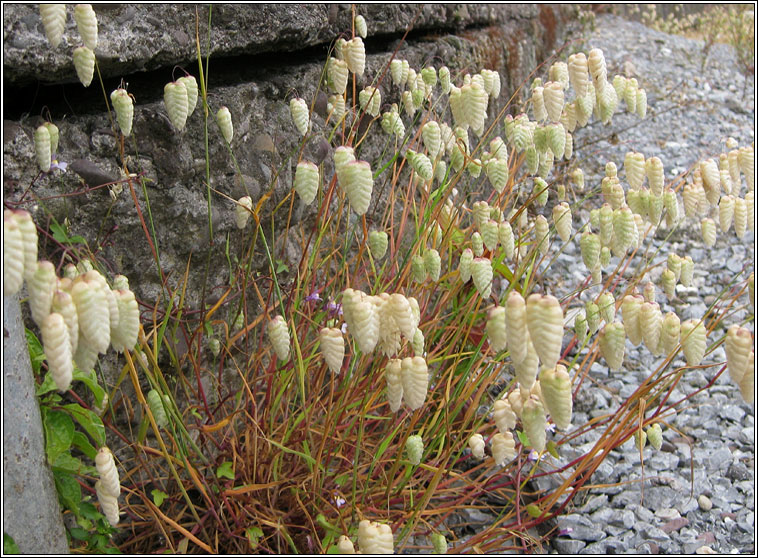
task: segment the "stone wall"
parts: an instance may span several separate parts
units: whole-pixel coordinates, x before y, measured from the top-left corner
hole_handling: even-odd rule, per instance
[[[240,236],[234,227],[232,199],[248,193],[255,203],[276,182],[273,195],[263,208],[264,216],[290,191],[298,139],[289,115],[287,100],[295,95],[312,100],[333,38],[350,33],[350,5],[218,5],[208,6],[96,4],[100,36],[96,53],[105,91],[109,93],[123,81],[136,99],[133,137],[124,144],[128,171],[145,176],[146,189],[137,183],[134,194],[146,219],[151,212],[163,271],[175,285],[184,272],[191,253],[193,265],[188,303],[197,308],[207,260],[210,256],[208,286],[225,285],[229,279],[224,247],[228,237],[233,249]],[[97,74],[86,90],[76,79],[71,54],[79,39],[70,8],[62,43],[54,50],[47,42],[36,5],[6,5],[4,13],[5,126],[4,141],[4,193],[7,201],[25,200],[24,207],[35,211],[39,220],[49,212],[59,223],[67,220],[71,233],[83,236],[112,272],[127,274],[139,298],[149,304],[159,298],[160,280],[128,186],[113,201],[107,187],[76,195],[87,181],[90,188],[121,179],[119,148]],[[367,84],[382,73],[394,51],[418,69],[426,63],[474,72],[484,67],[500,71],[503,77],[503,104],[554,46],[572,12],[571,8],[529,5],[370,5],[356,6],[368,21],[367,70],[360,84]],[[174,132],[162,102],[163,86],[186,70],[197,76],[196,27],[203,56],[209,56],[209,148],[213,243],[209,242],[208,192],[205,177],[205,127],[200,109],[191,116],[183,133]],[[69,163],[69,172],[38,176],[33,151],[32,130],[47,113],[61,130],[59,160]],[[223,104],[230,109],[236,131],[229,155],[211,115]],[[323,115],[314,116],[314,138],[306,148],[323,151]],[[388,101],[398,97],[387,75],[380,88]],[[295,202],[293,221],[308,218],[310,210]],[[60,262],[61,254],[51,242],[40,252]],[[296,257],[292,245],[281,257]]]

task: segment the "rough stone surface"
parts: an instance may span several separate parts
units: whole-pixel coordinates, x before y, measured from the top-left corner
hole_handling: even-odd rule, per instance
[[[3,531],[12,537],[22,554],[59,554],[68,553],[68,546],[52,473],[47,464],[40,411],[35,394],[36,388],[28,352],[20,308],[17,298],[3,296],[3,503],[5,510],[3,520]]]

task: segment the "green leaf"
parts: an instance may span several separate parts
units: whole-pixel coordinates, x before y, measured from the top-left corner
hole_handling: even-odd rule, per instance
[[[232,463],[226,460],[222,465],[218,467],[216,473],[218,478],[226,478],[234,481],[235,476],[232,467]]]
[[[37,387],[36,394],[39,397],[46,394],[57,390],[57,387],[52,377],[52,374],[48,372],[45,376],[43,382]]]
[[[102,407],[103,402],[106,392],[98,383],[96,374],[93,368],[88,372],[81,371],[78,367],[75,367],[73,374],[73,380],[78,380],[83,382],[90,390],[92,392],[95,399],[95,406]]]
[[[59,455],[69,450],[73,441],[74,433],[74,423],[69,415],[60,411],[51,410],[45,414],[44,421],[44,426],[46,438],[46,451],[49,464],[54,463]]]
[[[93,460],[94,460],[97,454],[97,450],[91,444],[86,436],[82,432],[76,431],[74,434],[73,442],[73,446],[77,448],[83,452],[86,456]]]
[[[3,550],[4,554],[20,554],[20,550],[14,540],[11,536],[4,532],[4,543]]]
[[[524,447],[529,447],[530,445],[529,440],[527,436],[524,432],[517,430],[517,435],[520,441]]]
[[[69,452],[59,454],[51,465],[54,470],[62,471],[78,475],[84,473],[83,469],[84,467],[80,460],[72,456]]]
[[[41,364],[45,359],[44,351],[41,343],[34,333],[29,329],[25,327],[25,332],[27,343],[27,345],[33,370],[36,376],[40,374]]]
[[[91,410],[85,409],[78,404],[74,403],[63,406],[71,415],[88,433],[99,447],[106,445],[105,430],[104,426],[100,417]]]
[[[550,454],[551,455],[557,459],[560,457],[555,442],[551,440],[547,444],[546,448],[547,450]]]
[[[54,478],[59,499],[64,508],[69,509],[77,515],[79,514],[79,506],[82,500],[81,491],[81,487],[74,477],[74,476],[66,472],[53,470]]]
[[[526,510],[529,515],[533,518],[538,518],[542,515],[542,511],[537,505],[533,504],[530,504],[526,506]]]
[[[79,511],[81,518],[83,518],[92,521],[96,521],[103,516],[98,512],[96,508],[92,503],[88,502],[81,502]]]
[[[276,273],[290,272],[288,267],[284,262],[280,260],[276,260]]]
[[[74,539],[85,541],[89,539],[89,535],[88,531],[82,528],[78,527],[69,528],[69,532]]]
[[[248,527],[245,532],[248,539],[252,548],[256,548],[258,545],[258,539],[263,536],[263,531],[258,527]]]
[[[339,548],[336,543],[330,546],[329,546],[326,552],[326,554],[342,554],[342,552]]]
[[[68,236],[68,234],[62,225],[54,222],[50,225],[50,229],[53,234],[54,239],[59,242],[63,244],[81,244],[86,245],[86,239],[78,235],[71,237]]]
[[[166,493],[158,489],[152,489],[151,493],[154,503],[159,508],[163,502],[168,496]]]

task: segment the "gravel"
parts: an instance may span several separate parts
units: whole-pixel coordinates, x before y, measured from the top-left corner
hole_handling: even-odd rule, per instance
[[[640,482],[642,471],[638,449],[629,441],[610,453],[588,484],[599,485],[574,503],[558,521],[559,528],[571,530],[551,541],[558,553],[755,553],[754,479],[755,467],[754,406],[745,403],[726,372],[710,388],[690,398],[675,416],[668,416],[663,427],[664,447],[658,452],[648,445],[644,450],[644,487]],[[624,154],[630,150],[661,158],[668,181],[701,159],[724,153],[726,137],[734,137],[742,147],[754,141],[754,76],[746,78],[738,72],[732,48],[715,44],[701,70],[703,42],[658,32],[637,23],[611,15],[598,15],[596,26],[580,49],[601,48],[605,55],[609,78],[618,73],[636,77],[648,96],[648,115],[644,122],[626,113],[616,113],[610,126],[592,124],[574,134],[575,151],[586,157],[581,162],[587,185],[600,184],[606,161],[615,161],[622,179]],[[754,268],[755,254],[754,234],[748,231],[740,242],[732,229],[720,235],[712,249],[703,245],[697,220],[688,219],[666,239],[670,229],[661,228],[651,242],[652,264],[664,263],[669,251],[691,256],[696,263],[693,288],[678,287],[676,300],[669,302],[658,285],[657,298],[663,312],[675,310],[681,319],[701,318],[727,285],[741,283]],[[605,391],[586,381],[588,394],[580,394],[575,403],[574,426],[618,408],[620,398],[630,395],[663,360],[654,357],[642,346],[636,348],[627,343],[624,374],[610,372],[601,357],[593,364],[588,373]],[[671,397],[683,398],[706,386],[721,369],[726,356],[721,345],[705,357],[706,368],[686,371]],[[720,341],[727,326],[751,318],[745,326],[755,333],[748,296],[742,295],[718,329],[708,335],[709,344]],[[590,450],[600,433],[588,432],[571,440],[571,458]],[[556,259],[563,276],[578,275],[574,258]],[[578,212],[574,224],[586,222],[589,215]],[[676,358],[668,371],[685,365],[683,359]],[[663,265],[648,276],[655,284]],[[608,271],[619,261],[614,256]],[[580,262],[579,275],[587,273]],[[596,296],[596,287],[586,294]]]

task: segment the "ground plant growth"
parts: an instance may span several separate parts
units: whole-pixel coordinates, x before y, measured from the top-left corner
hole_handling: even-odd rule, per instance
[[[546,540],[558,534],[554,519],[592,486],[592,474],[608,454],[627,442],[660,449],[672,417],[696,395],[672,396],[684,374],[717,365],[704,390],[727,373],[749,403],[754,394],[754,275],[747,267],[736,274],[701,316],[685,319],[673,308],[678,286],[691,287],[695,265],[689,254],[667,250],[666,240],[681,227],[699,224],[706,247],[724,234],[738,242],[754,225],[754,146],[731,137],[686,171],[672,177],[665,159],[631,149],[622,160],[607,162],[601,182],[586,180],[572,134],[589,123],[608,124],[620,112],[632,113],[643,124],[651,107],[641,80],[608,73],[603,51],[570,45],[538,68],[516,91],[506,91],[495,68],[450,68],[437,59],[415,68],[398,56],[388,56],[380,69],[367,70],[364,40],[371,25],[354,6],[352,26],[333,42],[319,81],[287,94],[292,126],[302,138],[261,193],[231,199],[210,184],[211,157],[205,152],[207,227],[213,230],[213,204],[234,202],[238,251],[225,245],[229,276],[225,285],[209,285],[201,309],[187,306],[192,261],[176,289],[166,280],[159,300],[137,300],[127,278],[111,271],[70,224],[48,219],[32,187],[66,169],[55,154],[59,132],[54,114],[32,132],[39,170],[21,199],[4,200],[4,297],[22,292],[31,312],[27,335],[40,398],[47,448],[73,549],[80,552],[341,553],[546,551]],[[77,75],[85,86],[101,88],[118,146],[123,176],[107,187],[132,199],[141,224],[134,240],[149,245],[160,278],[160,227],[149,211],[150,181],[128,154],[139,152],[140,139],[131,126],[140,105],[125,86],[106,92],[97,70],[97,16],[90,6],[39,5],[50,48],[59,44],[67,16],[73,12],[83,44],[72,53]],[[204,121],[205,143],[222,142],[236,173],[235,114],[214,96],[205,42],[193,22],[199,71],[194,76],[180,69],[164,89],[165,112],[177,135],[191,118]],[[572,422],[572,404],[579,392],[603,388],[587,375],[596,362],[617,374],[627,374],[626,348],[641,345],[661,360],[634,392],[611,411],[580,425]],[[569,288],[552,273],[558,256],[571,244],[584,277]],[[560,454],[589,430],[600,433],[593,449],[569,461]],[[291,192],[281,201],[272,195],[285,166],[292,171]],[[287,265],[282,238],[299,238],[299,264]],[[119,352],[117,372],[106,380],[100,355]],[[466,511],[494,514],[495,522],[473,529]],[[313,218],[297,222],[291,216],[301,206],[313,207]],[[118,420],[114,402],[123,406],[135,422]],[[555,479],[549,491],[536,486],[540,476]],[[129,402],[118,395],[127,384],[137,396]],[[714,361],[712,353],[723,344],[727,361]],[[747,307],[747,319],[733,316]]]

